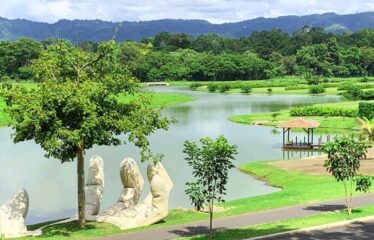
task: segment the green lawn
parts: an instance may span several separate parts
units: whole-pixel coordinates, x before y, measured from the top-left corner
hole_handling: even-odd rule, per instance
[[[187,95],[183,94],[165,93],[155,93],[149,94],[145,92],[146,95],[150,95],[151,99],[151,106],[156,108],[157,107],[167,107],[178,104],[183,103],[194,100],[194,97]],[[5,102],[1,99],[0,100],[0,127],[10,125],[11,121],[10,117],[4,112],[4,110],[6,106]],[[120,95],[119,100],[122,102],[127,102],[134,99],[140,95],[130,96],[124,95]],[[36,83],[25,82],[27,83],[16,83],[16,85],[18,84],[23,86],[29,89],[38,87]]]
[[[296,218],[265,224],[261,224],[250,226],[243,228],[225,230],[218,232],[214,235],[214,240],[235,240],[244,239],[267,235],[272,234],[301,229],[309,227],[332,223],[342,221],[355,219],[374,215],[374,206],[366,206],[361,208],[357,208],[351,215],[347,215],[346,211],[332,212],[311,216]],[[209,238],[204,235],[194,236],[195,237],[182,238],[179,240],[204,240]]]
[[[302,86],[306,85],[306,80],[300,77],[294,76],[288,76],[286,77],[281,77],[265,80],[258,80],[236,81],[173,81],[168,83],[172,86],[184,86],[188,87],[192,84],[199,84],[203,85],[196,90],[208,92],[207,85],[211,83],[231,83],[240,82],[245,83],[250,85],[252,89],[252,93],[257,94],[268,94],[268,88],[272,88],[272,94],[293,94],[302,95],[309,94],[309,89],[287,90],[284,88],[287,86],[303,85]],[[330,79],[333,83],[344,82],[352,82],[358,85],[364,85],[368,83],[363,83],[359,81],[363,78],[334,78]],[[343,93],[345,91],[341,91],[336,87],[328,87],[324,93],[317,95],[338,95]],[[233,88],[226,93],[241,93],[242,90],[238,88]],[[374,81],[373,77],[368,78],[369,84],[370,82]],[[364,91],[369,90],[368,88]]]
[[[313,176],[302,173],[289,172],[270,165],[266,162],[253,162],[240,167],[242,171],[249,173],[273,186],[281,188],[283,190],[274,193],[235,200],[219,204],[221,206],[228,208],[228,210],[215,214],[215,218],[245,213],[271,209],[301,204],[337,199],[344,197],[344,192],[342,184],[336,182],[332,177],[324,176]],[[95,223],[90,223],[85,231],[77,229],[75,223],[57,225],[47,228],[44,235],[38,238],[49,239],[59,239],[68,238],[76,239],[89,238],[93,236],[103,236],[116,234],[126,232],[107,224]],[[203,213],[198,213],[194,211],[172,210],[166,218],[162,222],[146,227],[130,230],[136,231],[186,223],[198,220],[208,219],[208,215]],[[25,239],[39,239],[37,238],[22,238]],[[32,225],[31,229],[36,229]]]
[[[273,117],[271,115],[274,113],[263,113],[242,115],[238,115],[230,116],[229,119],[230,120],[237,123],[247,124],[251,124],[253,122],[264,121],[264,126],[279,126],[280,122],[288,120],[295,117],[289,115],[289,110],[276,112],[280,114],[280,115],[276,117],[275,122]],[[312,116],[307,116],[304,118],[316,120],[320,122],[320,128],[322,131],[344,130],[357,129],[359,126],[355,119],[351,117],[334,117]],[[356,109],[358,108],[359,101],[353,101],[349,102],[330,103],[320,104],[315,104],[316,106],[331,107],[337,108]]]

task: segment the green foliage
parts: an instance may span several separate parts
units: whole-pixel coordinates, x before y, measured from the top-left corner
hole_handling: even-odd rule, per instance
[[[340,106],[334,107],[328,106],[308,105],[307,106],[295,107],[291,108],[289,112],[291,116],[320,116],[329,117],[333,116],[350,117],[356,117],[358,116],[358,112],[356,109],[339,107]]]
[[[197,88],[202,86],[202,84],[200,83],[193,83],[189,86],[191,91],[192,89],[193,91],[197,90]]]
[[[347,210],[350,215],[352,211],[352,201],[353,189],[352,189],[355,178],[359,171],[360,165],[360,160],[366,156],[367,150],[371,145],[367,142],[362,142],[356,141],[346,137],[336,138],[333,142],[326,143],[323,149],[328,155],[328,159],[325,161],[324,166],[329,173],[339,182],[343,182],[344,186],[347,204]],[[360,185],[357,189],[364,189],[366,185]]]
[[[313,85],[315,86],[311,86],[309,89],[309,93],[312,94],[318,94],[323,93],[327,90],[323,87],[325,86],[319,85]]]
[[[204,206],[208,206],[210,215],[210,238],[212,230],[213,210],[214,202],[224,202],[223,196],[226,194],[226,185],[228,181],[228,171],[235,167],[232,161],[234,160],[234,155],[237,154],[237,145],[230,145],[225,137],[221,136],[214,140],[207,138],[200,139],[201,147],[199,147],[195,142],[185,141],[183,154],[184,152],[187,156],[185,159],[193,169],[193,175],[197,180],[194,182],[186,183],[187,186],[186,193],[190,198],[193,205],[200,211]]]
[[[242,86],[241,88],[241,92],[247,94],[251,93],[252,92],[252,88],[248,86]]]
[[[207,85],[207,88],[209,92],[214,92],[218,89],[219,85],[215,83],[211,83]]]
[[[372,185],[373,176],[366,176],[360,175],[355,178],[356,189],[354,190],[357,192],[361,192],[368,193]]]
[[[267,88],[267,93],[270,94],[274,91],[273,90],[272,88]]]
[[[271,115],[273,119],[273,121],[277,120],[275,119],[281,114],[277,112],[273,113]]]
[[[120,94],[132,95],[140,91],[140,87],[137,81],[128,75],[126,68],[119,64],[116,55],[117,49],[114,41],[100,43],[97,53],[90,53],[64,42],[60,42],[50,45],[46,50],[42,51],[39,58],[33,62],[31,68],[36,79],[41,82],[37,89],[27,89],[20,84],[3,92],[8,106],[7,111],[15,123],[13,128],[15,131],[12,136],[15,142],[34,140],[46,152],[45,156],[59,159],[62,163],[72,161],[76,158],[78,170],[78,206],[80,228],[84,228],[85,222],[84,169],[84,152],[96,145],[120,145],[123,141],[119,135],[124,134],[128,135],[128,140],[141,149],[142,160],[160,160],[161,156],[152,154],[149,148],[148,136],[158,129],[167,129],[170,121],[162,117],[158,109],[151,108],[150,103],[145,97],[127,102],[118,101]]]
[[[359,104],[358,111],[358,115],[362,118],[366,118],[370,120],[374,118],[374,102],[360,102]]]
[[[230,84],[226,84],[228,83],[224,84],[220,84],[218,88],[219,92],[223,93],[229,91],[231,88]]]

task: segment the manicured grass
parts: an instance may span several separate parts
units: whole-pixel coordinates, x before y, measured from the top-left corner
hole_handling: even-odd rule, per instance
[[[326,176],[315,176],[282,170],[265,162],[253,162],[240,167],[241,170],[251,174],[273,186],[281,188],[281,191],[276,192],[269,194],[230,201],[218,205],[228,208],[226,211],[215,214],[215,218],[278,208],[282,207],[342,198],[344,197],[344,192],[342,184],[335,181],[332,177]],[[76,228],[76,225],[72,224],[64,224],[56,225],[46,229],[46,233],[38,238],[49,239],[63,238],[66,236],[77,239],[88,238],[92,236],[103,236],[127,232],[129,231],[121,231],[117,228],[106,224],[96,223],[90,223],[88,231],[82,231]],[[130,230],[133,231],[138,231],[155,228],[186,223],[198,220],[208,219],[208,215],[203,213],[198,213],[194,211],[172,210],[166,218],[160,223],[146,227]]]
[[[374,206],[366,206],[364,207],[355,209],[352,215],[348,215],[346,211],[332,212],[311,216],[290,219],[271,223],[254,225],[243,228],[225,230],[218,232],[214,235],[214,240],[235,240],[251,238],[261,236],[278,233],[295,230],[304,229],[302,228],[317,226],[337,222],[348,220],[352,220],[363,217],[374,215]],[[179,240],[204,240],[209,238],[204,235],[200,235],[186,238],[182,238]]]
[[[198,87],[197,90],[200,91],[208,92],[207,85],[211,83],[224,84],[222,83],[233,84],[234,88],[225,93],[240,93],[243,91],[239,88],[235,88],[235,83],[239,83],[239,82],[247,84],[252,88],[252,93],[259,94],[268,94],[268,88],[272,88],[272,94],[286,94],[301,95],[310,94],[308,89],[286,90],[286,86],[293,86],[298,85],[309,87],[306,84],[306,80],[300,77],[294,76],[290,76],[286,77],[282,77],[264,80],[258,80],[236,81],[196,81],[192,82],[186,81],[178,81],[168,82],[172,86],[184,86],[188,87],[192,84],[201,84],[202,86]],[[364,83],[360,82],[361,78],[334,78],[330,80],[337,85],[340,82],[352,82],[358,85],[364,85],[369,83]],[[317,95],[340,95],[345,91],[338,90],[338,87],[327,87],[323,93]],[[368,80],[369,82],[374,81],[374,78],[369,78]],[[369,90],[368,88],[363,91]]]
[[[253,122],[259,122],[263,121],[265,126],[278,126],[281,121],[285,121],[296,117],[290,116],[289,110],[276,112],[279,113],[274,122],[274,119],[271,115],[274,113],[265,113],[242,115],[238,115],[230,116],[229,119],[230,120],[237,123],[247,124],[251,124]],[[357,129],[359,126],[355,119],[351,117],[334,117],[312,116],[307,116],[304,118],[320,121],[320,130],[337,130],[342,129],[344,130]],[[353,101],[349,102],[332,103],[318,104],[314,104],[317,106],[330,107],[352,109],[357,109],[358,107],[359,101]]]

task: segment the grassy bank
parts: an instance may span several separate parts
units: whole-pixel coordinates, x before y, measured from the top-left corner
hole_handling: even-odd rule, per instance
[[[301,173],[292,172],[286,171],[270,165],[266,162],[255,162],[239,167],[243,171],[249,173],[273,186],[281,188],[281,191],[259,196],[235,200],[220,204],[218,205],[228,208],[228,210],[216,214],[215,218],[276,208],[295,205],[322,201],[341,198],[345,195],[342,185],[329,176],[313,176]],[[63,239],[68,237],[72,239],[76,239],[89,238],[95,236],[104,236],[122,233],[130,231],[122,231],[115,227],[107,224],[97,223],[89,223],[87,229],[83,231],[78,229],[73,222],[68,224],[61,224],[45,228],[43,236],[35,238],[22,238],[25,239],[36,239],[40,238],[47,239]],[[194,211],[172,210],[166,218],[162,222],[146,227],[130,230],[136,231],[180,224],[209,218],[207,214],[199,213]],[[33,225],[29,229],[36,229]]]
[[[279,114],[274,121],[273,112],[267,113],[263,113],[242,115],[238,115],[230,116],[229,119],[230,120],[237,123],[247,124],[260,123],[265,126],[278,126],[282,121],[286,121],[296,117],[291,115],[289,110],[275,112]],[[320,129],[325,130],[338,130],[340,129],[345,130],[356,129],[359,127],[354,117],[330,116],[305,116],[304,118],[320,121]],[[339,108],[350,110],[354,109],[358,109],[359,101],[353,101],[349,102],[334,103],[318,104],[314,104],[313,106],[324,108],[340,109]]]
[[[216,85],[216,89],[212,92],[238,93],[242,93],[244,86],[251,89],[250,92],[257,94],[269,94],[269,87],[271,90],[271,94],[295,94],[299,95],[310,94],[309,90],[312,86],[307,84],[307,81],[301,77],[293,76],[286,77],[276,78],[264,80],[236,81],[203,81],[191,82],[185,81],[173,82],[169,82],[170,85],[175,86],[182,86],[189,87],[195,85],[197,91],[202,91],[209,92],[209,85]],[[362,82],[363,78],[335,78],[325,79],[320,83],[325,89],[325,91],[317,95],[337,95],[342,94],[345,90],[338,88],[347,83],[351,83],[365,89],[365,91],[374,89],[374,84],[373,86],[374,77],[364,79],[368,82]],[[221,91],[220,88],[226,85],[226,89]]]
[[[261,224],[250,226],[243,228],[233,229],[221,231],[216,233],[214,237],[215,240],[235,240],[251,238],[255,237],[284,232],[302,229],[304,228],[348,220],[353,220],[359,218],[370,216],[374,215],[374,206],[365,206],[367,207],[358,208],[351,214],[353,215],[348,215],[346,211],[332,212],[311,216],[297,218],[265,224]],[[186,238],[182,238],[179,240],[204,240],[209,238],[204,235],[200,235]]]
[[[183,103],[194,100],[194,97],[187,95],[183,94],[165,93],[152,93],[150,97],[151,97],[151,106],[156,108],[159,107],[168,107],[174,105]],[[11,121],[10,117],[4,112],[6,105],[3,99],[0,98],[0,127],[10,125]],[[139,96],[138,95],[132,96],[124,95],[124,94],[119,96],[119,100],[122,102],[127,102],[132,100]],[[38,87],[36,83],[31,83],[25,82],[27,83],[16,83],[23,86],[29,89]]]

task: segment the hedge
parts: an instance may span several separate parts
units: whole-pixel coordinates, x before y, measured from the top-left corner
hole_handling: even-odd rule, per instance
[[[327,116],[325,117],[332,116],[353,117],[358,117],[358,111],[355,109],[349,109],[338,107],[330,107],[316,106],[310,105],[312,106],[307,106],[295,107],[290,110],[290,115],[293,116]]]
[[[358,113],[361,118],[365,117],[366,118],[370,120],[374,118],[374,102],[360,102],[359,104],[359,108]]]

